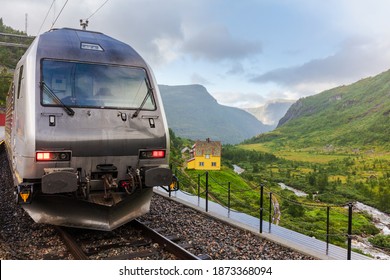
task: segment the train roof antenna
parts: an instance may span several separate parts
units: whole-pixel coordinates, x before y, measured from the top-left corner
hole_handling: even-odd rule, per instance
[[[86,30],[86,27],[88,27],[88,23],[89,23],[88,19],[84,22],[81,18],[80,20],[80,26],[82,26],[82,30]]]

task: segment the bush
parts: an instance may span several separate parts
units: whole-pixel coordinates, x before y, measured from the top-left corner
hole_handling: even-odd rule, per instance
[[[371,244],[373,244],[373,245],[387,250],[390,251],[390,235],[384,235],[381,234],[377,235],[368,239]]]

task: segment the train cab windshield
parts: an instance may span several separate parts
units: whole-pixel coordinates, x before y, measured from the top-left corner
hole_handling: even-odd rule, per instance
[[[65,108],[75,107],[131,109],[156,110],[156,105],[150,89],[149,82],[146,72],[143,68],[123,66],[95,64],[44,59],[42,60],[41,85],[41,104],[44,106],[61,106]]]

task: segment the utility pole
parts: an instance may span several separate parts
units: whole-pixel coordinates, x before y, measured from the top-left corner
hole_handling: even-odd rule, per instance
[[[28,15],[26,12],[25,17],[25,34],[27,35],[28,21]]]

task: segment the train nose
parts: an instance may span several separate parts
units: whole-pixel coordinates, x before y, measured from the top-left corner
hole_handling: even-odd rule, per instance
[[[33,219],[36,223],[44,223],[70,227],[85,228],[106,231],[110,231],[132,220],[149,212],[150,202],[153,192],[153,188],[147,188],[137,191],[140,193],[135,196],[130,196],[124,200],[112,206],[108,206],[91,203],[86,201],[76,200],[62,196],[39,196],[30,204],[23,204],[22,206]]]

